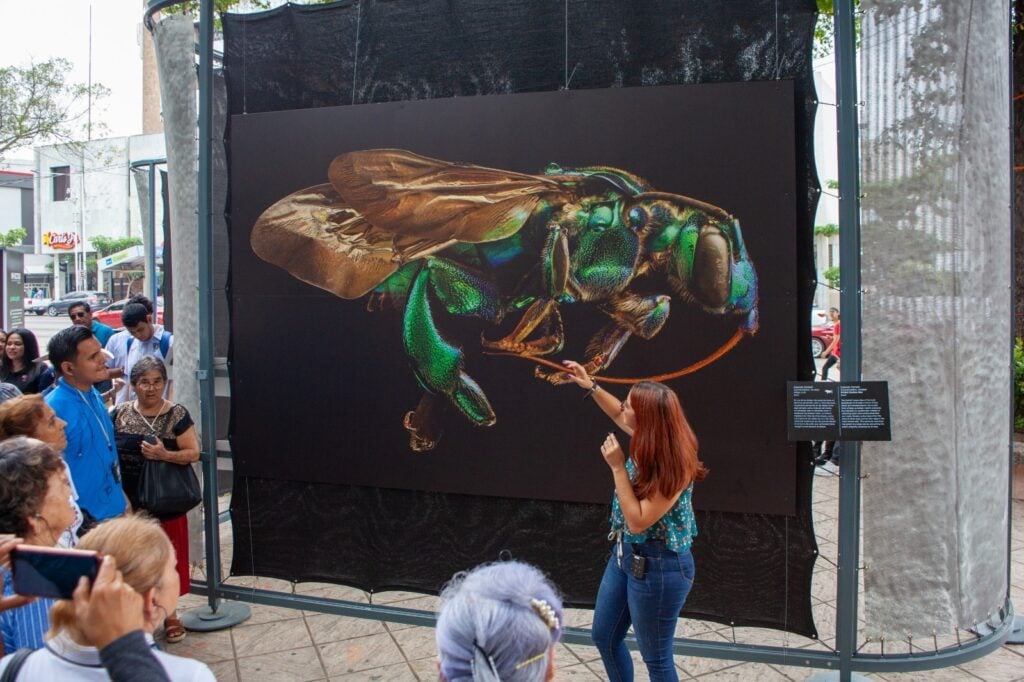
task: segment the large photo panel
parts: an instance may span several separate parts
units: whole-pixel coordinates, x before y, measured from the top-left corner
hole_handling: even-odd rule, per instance
[[[611,425],[580,389],[536,376],[552,370],[522,357],[531,354],[550,361],[615,356],[598,374],[614,378],[643,378],[675,373],[729,348],[705,367],[666,381],[678,394],[700,440],[700,455],[713,473],[694,492],[697,509],[791,515],[796,509],[796,452],[786,438],[785,386],[797,368],[795,141],[792,82],[776,81],[481,96],[240,115],[231,118],[233,464],[239,475],[271,479],[567,502],[608,502],[612,486],[598,448]],[[623,399],[629,386],[603,384]]]

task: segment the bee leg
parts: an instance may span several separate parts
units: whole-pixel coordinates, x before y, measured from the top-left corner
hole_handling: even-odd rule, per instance
[[[496,417],[483,391],[463,369],[463,351],[445,339],[435,323],[431,292],[437,295],[438,282],[434,278],[444,279],[445,265],[427,261],[413,280],[408,295],[403,322],[403,342],[417,380],[428,393],[445,395],[466,417],[476,424],[488,426],[495,424]],[[415,418],[408,419],[414,430],[420,427]]]
[[[591,339],[586,349],[583,366],[591,375],[609,366],[632,335],[647,339],[653,338],[665,324],[669,313],[670,298],[665,295],[640,296],[632,293],[617,295],[610,303],[610,314],[612,321],[600,329]],[[545,373],[536,368],[535,375],[554,384],[564,383],[569,380],[561,372]]]
[[[410,449],[417,452],[425,452],[435,448],[443,433],[438,423],[439,414],[443,411],[445,404],[437,395],[425,391],[414,411],[408,411],[403,420],[403,425],[410,433]]]
[[[487,349],[526,355],[544,355],[559,352],[564,345],[564,333],[562,320],[557,301],[550,299],[536,300],[523,315],[512,332],[502,339],[491,341],[481,337],[481,344]],[[543,334],[538,338],[529,341],[528,338],[539,326]]]

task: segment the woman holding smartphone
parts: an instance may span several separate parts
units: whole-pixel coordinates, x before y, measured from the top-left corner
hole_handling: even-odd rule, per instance
[[[199,444],[192,418],[185,407],[164,399],[163,395],[167,382],[165,363],[153,356],[146,356],[137,361],[131,369],[129,380],[137,399],[117,405],[111,410],[124,489],[134,510],[147,511],[137,498],[138,484],[145,460],[161,460],[188,466],[199,459]],[[188,594],[190,582],[188,528],[186,514],[181,514],[173,517],[160,519],[160,523],[175,549],[181,594]],[[169,612],[164,623],[166,640],[172,644],[184,639],[186,632],[176,612]]]
[[[136,679],[199,682],[215,682],[215,677],[207,666],[199,661],[169,654],[157,649],[152,634],[168,614],[175,611],[178,600],[178,581],[173,548],[155,520],[131,515],[104,521],[83,536],[80,547],[113,559],[121,575],[113,577],[114,583],[123,583],[138,595],[138,599],[125,602],[124,607],[138,609],[135,613],[142,617],[135,621],[143,629],[142,637],[164,676],[155,676],[140,665],[152,663],[145,659],[129,666],[137,673]],[[34,652],[22,661],[18,678],[22,680],[93,680],[126,679],[108,674],[110,662],[95,645],[99,645],[96,618],[112,619],[116,615],[106,611],[84,609],[85,590],[88,580],[81,579],[74,600],[58,600],[51,610],[52,630],[46,648]],[[112,571],[101,567],[96,582],[99,588]],[[11,664],[12,656],[0,660],[0,674]]]
[[[591,633],[610,680],[633,680],[633,662],[624,641],[629,626],[633,626],[643,660],[653,681],[678,679],[672,652],[676,622],[694,580],[694,563],[689,549],[697,532],[691,501],[693,483],[709,473],[697,456],[698,442],[675,393],[662,383],[648,382],[636,383],[622,402],[598,385],[580,363],[565,361],[570,380],[583,388],[618,427],[631,437],[628,459],[613,432],[608,434],[600,450],[612,473],[615,490],[612,503],[611,526],[615,543],[599,589]]]
[[[75,520],[75,513],[70,501],[71,490],[62,458],[49,446],[38,440],[15,436],[0,443],[0,532],[23,538],[26,544],[56,547],[63,533]],[[48,611],[54,600],[39,599],[24,606],[0,613],[0,631],[5,651],[12,652],[20,648],[41,648],[44,644],[43,636],[49,628]],[[14,595],[10,571],[3,573],[4,596]]]

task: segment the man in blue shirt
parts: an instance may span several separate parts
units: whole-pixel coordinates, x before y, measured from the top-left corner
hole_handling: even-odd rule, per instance
[[[102,347],[106,347],[107,341],[116,333],[110,326],[94,320],[89,302],[81,301],[70,304],[68,312],[72,324],[85,327],[91,330]],[[95,388],[100,392],[101,396],[112,389],[112,380],[108,378],[96,384]]]
[[[109,326],[93,319],[91,307],[87,301],[79,301],[71,304],[68,309],[68,313],[72,324],[87,327],[93,332],[101,346],[104,347],[109,339],[114,334],[114,330]]]
[[[82,326],[72,326],[60,331],[51,338],[48,345],[50,362],[60,368],[61,376],[56,388],[44,399],[66,424],[67,445],[64,454],[79,496],[79,506],[94,519],[102,520],[120,515],[126,510],[126,500],[122,488],[113,425],[100,395],[92,385],[109,377],[105,353],[90,329]]]

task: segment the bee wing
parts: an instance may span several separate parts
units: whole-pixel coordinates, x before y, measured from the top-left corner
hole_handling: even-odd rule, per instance
[[[420,257],[425,245],[459,242],[479,243],[498,240],[512,235],[522,227],[545,195],[566,193],[563,186],[553,179],[470,165],[441,161],[394,148],[351,152],[338,156],[329,167],[329,179],[340,196],[369,222],[396,235],[395,250],[403,260]]]
[[[260,258],[284,269],[297,278],[346,299],[355,299],[365,294],[399,268],[395,259],[392,233],[377,228],[346,204],[329,183],[297,191],[277,201],[261,215],[254,226],[250,239],[252,249]]]

